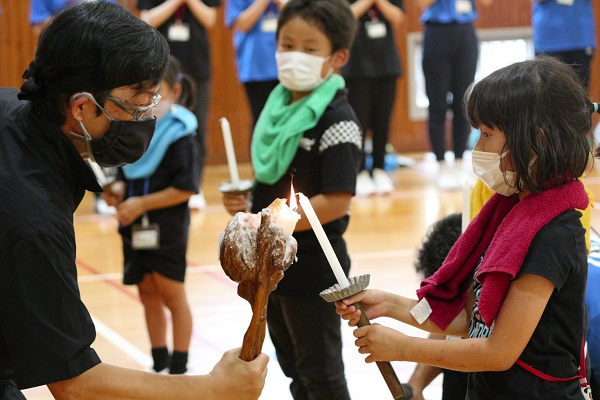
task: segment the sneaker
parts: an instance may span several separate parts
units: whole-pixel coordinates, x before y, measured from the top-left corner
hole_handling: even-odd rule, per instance
[[[95,212],[101,215],[109,216],[113,216],[117,214],[117,211],[115,207],[111,206],[109,206],[103,198],[100,197],[96,199],[94,204]]]
[[[462,188],[463,184],[463,177],[460,169],[450,165],[445,161],[441,161],[439,164],[440,168],[438,173],[437,184],[438,188],[442,190],[457,190]]]
[[[375,193],[376,190],[375,183],[367,170],[364,170],[359,173],[357,177],[356,188],[356,196],[361,197],[365,197]]]
[[[388,174],[383,170],[376,167],[373,171],[373,180],[375,187],[375,192],[381,194],[390,193],[394,191],[394,185],[392,180]]]
[[[188,202],[189,209],[193,209],[197,210],[202,211],[206,209],[207,205],[205,198],[202,191],[199,193],[191,196]]]

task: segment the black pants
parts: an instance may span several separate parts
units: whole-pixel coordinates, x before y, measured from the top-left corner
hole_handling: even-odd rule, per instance
[[[253,119],[252,124],[253,128],[272,90],[276,87],[279,82],[278,80],[271,80],[269,81],[265,81],[245,82],[244,86],[247,98],[249,102]]]
[[[473,24],[426,24],[424,32],[422,65],[425,79],[426,91],[429,102],[429,119],[428,124],[430,144],[438,162],[443,160],[446,149],[445,136],[445,127],[446,115],[450,101],[453,113],[452,128],[452,145],[455,157],[460,159],[464,153],[471,128],[464,111],[463,100],[464,94],[474,79],[478,56],[478,41]]]
[[[593,48],[587,48],[585,49],[556,52],[548,52],[542,53],[549,56],[554,57],[572,66],[578,75],[583,86],[587,89],[589,89],[590,73],[590,67],[594,51]],[[540,55],[541,53],[536,52],[536,56]]]
[[[389,134],[389,126],[396,95],[396,77],[387,77],[385,78],[346,78],[346,85],[348,89],[348,100],[356,113],[363,130],[363,152],[364,154],[364,141],[367,136],[367,130],[371,132],[373,151],[372,150],[373,164],[373,168],[384,169],[384,160],[386,152],[385,148],[388,142]],[[361,163],[361,171],[365,168],[365,159],[363,154],[363,159]]]
[[[270,337],[274,345],[279,363],[285,375],[292,379],[290,390],[294,400],[349,400],[350,397],[345,377],[342,355],[341,328],[341,321],[335,310],[335,305],[316,296],[310,299],[300,298],[290,298],[271,294],[268,303],[267,319]]]

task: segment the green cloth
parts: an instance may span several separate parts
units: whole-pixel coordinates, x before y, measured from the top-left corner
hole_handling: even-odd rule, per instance
[[[326,109],[333,99],[338,90],[345,87],[345,80],[339,75],[333,74],[329,79],[316,88],[307,96],[291,104],[291,92],[280,84],[272,91],[256,124],[253,135],[251,147],[252,161],[256,180],[262,183],[274,184],[285,174],[296,154],[298,146],[304,132],[316,126]]]

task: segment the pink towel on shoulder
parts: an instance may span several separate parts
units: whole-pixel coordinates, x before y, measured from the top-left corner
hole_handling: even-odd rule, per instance
[[[457,241],[450,251],[441,268],[433,275],[422,282],[417,294],[419,300],[425,297],[431,307],[432,312],[429,318],[443,330],[456,318],[464,306],[468,289],[471,283],[472,275],[481,257],[485,254],[477,276],[482,285],[479,306],[479,311],[487,326],[491,325],[496,318],[506,295],[510,282],[518,273],[532,241],[539,230],[561,213],[574,209],[586,209],[590,203],[582,182],[575,180],[561,187],[547,190],[539,194],[531,194],[519,201],[517,194],[507,197],[496,193],[485,203],[480,212]]]

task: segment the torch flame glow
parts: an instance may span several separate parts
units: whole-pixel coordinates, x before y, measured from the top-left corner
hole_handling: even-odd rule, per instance
[[[293,186],[293,184],[291,184],[291,188],[289,204],[291,210],[296,211],[298,206],[297,204],[296,195]]]

